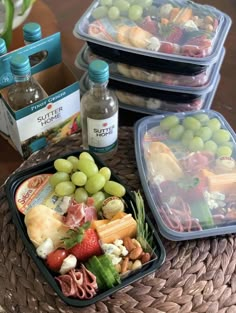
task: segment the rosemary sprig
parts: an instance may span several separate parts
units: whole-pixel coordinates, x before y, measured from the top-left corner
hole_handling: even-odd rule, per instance
[[[153,242],[153,234],[154,230],[150,230],[150,228],[148,224],[145,219],[145,210],[144,201],[140,192],[139,190],[138,192],[134,192],[135,200],[135,206],[131,201],[131,204],[134,214],[135,219],[137,223],[137,239],[140,243],[144,251],[152,252],[154,251]]]

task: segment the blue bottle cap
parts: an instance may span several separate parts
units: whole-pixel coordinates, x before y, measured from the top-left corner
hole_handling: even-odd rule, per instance
[[[88,71],[89,79],[95,83],[102,83],[108,80],[109,78],[109,68],[108,64],[104,61],[100,60],[94,60],[89,64]]]
[[[34,42],[40,40],[42,38],[41,27],[38,23],[31,22],[26,24],[23,27],[23,32],[24,40],[28,42]]]
[[[5,40],[2,38],[0,38],[0,55],[5,55],[3,54],[7,53],[7,49]]]
[[[10,61],[11,70],[13,74],[18,75],[24,75],[29,73],[31,69],[29,60],[28,56],[26,56],[22,54],[17,54],[19,55],[13,55]]]

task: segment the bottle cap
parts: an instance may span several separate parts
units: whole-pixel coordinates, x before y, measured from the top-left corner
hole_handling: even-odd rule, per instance
[[[102,83],[108,80],[109,78],[109,68],[108,64],[104,61],[100,60],[93,60],[89,65],[88,69],[89,79],[94,82],[97,83]]]
[[[10,61],[11,70],[13,74],[18,75],[24,75],[30,72],[31,69],[29,60],[28,56],[27,56],[20,54],[21,55],[16,55],[12,56],[11,60]]]
[[[28,42],[34,42],[40,40],[42,38],[41,27],[38,23],[31,22],[26,24],[23,27],[23,32],[24,40]]]
[[[0,55],[5,55],[3,54],[7,53],[7,49],[5,40],[2,38],[0,38]]]

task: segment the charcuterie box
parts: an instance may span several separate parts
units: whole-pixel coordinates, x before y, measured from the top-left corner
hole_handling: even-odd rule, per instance
[[[198,112],[154,116],[141,118],[135,125],[135,148],[136,160],[142,184],[148,203],[163,236],[173,241],[208,237],[236,232],[236,216],[235,199],[236,177],[236,137],[235,133],[223,116],[218,112],[211,110],[202,110]]]
[[[142,86],[145,86],[149,88],[157,88],[163,90],[179,92],[188,92],[197,94],[208,93],[214,88],[214,82],[215,78],[219,73],[225,54],[225,49],[223,48],[218,60],[216,63],[210,66],[204,71],[197,75],[179,75],[168,72],[157,71],[149,70],[145,68],[137,67],[126,64],[113,61],[107,58],[103,58],[93,53],[86,43],[75,58],[75,66],[86,71],[90,62],[95,59],[102,59],[109,64],[110,74],[110,79],[117,80]]]
[[[160,0],[134,1],[127,0],[117,1],[102,1],[95,0],[77,22],[74,28],[73,34],[78,38],[85,40],[91,48],[93,52],[100,56],[109,58],[115,62],[119,62],[139,67],[144,67],[151,70],[160,70],[174,74],[179,74],[196,75],[202,72],[211,64],[216,63],[218,59],[231,25],[231,20],[229,16],[213,7],[208,5],[201,5],[188,0],[180,1],[164,1]]]
[[[131,192],[113,172],[95,155],[84,150],[79,150],[69,154],[61,155],[30,168],[15,173],[7,180],[5,188],[13,220],[23,241],[30,255],[45,279],[55,292],[66,304],[77,307],[84,307],[95,303],[111,295],[117,291],[153,272],[161,266],[165,259],[165,250],[151,221],[152,215],[142,202],[142,197],[139,192]],[[67,252],[62,261],[62,256],[53,260],[54,253],[62,253]],[[86,176],[87,180],[82,183],[78,178],[78,172]],[[68,267],[68,259],[75,261],[74,265]],[[82,230],[82,240],[76,234]],[[68,246],[69,242],[73,237],[72,245]],[[61,262],[58,267],[58,258]],[[65,179],[66,174],[70,179]],[[103,184],[98,187],[98,182]]]
[[[61,51],[61,37],[59,32],[35,42],[8,53],[0,57],[0,118],[0,132],[25,159],[32,153],[42,148],[52,142],[56,142],[69,135],[78,131],[80,126],[80,93],[79,84],[75,77],[63,62]],[[18,110],[14,110],[9,103],[8,98],[8,88],[14,83],[14,79],[10,69],[10,61],[13,56],[17,54],[23,54],[29,57],[40,52],[44,52],[44,58],[37,64],[31,67],[31,72],[33,77],[41,86],[45,95],[43,99]]]
[[[137,112],[144,114],[150,114],[152,115],[165,113],[176,112],[194,111],[202,109],[209,109],[211,105],[221,77],[218,75],[214,77],[214,86],[211,92],[200,95],[188,93],[172,92],[164,90],[149,88],[118,81],[110,79],[108,86],[114,91],[119,101],[119,107],[126,110]],[[80,83],[81,95],[89,89],[89,81],[87,71],[81,78]]]

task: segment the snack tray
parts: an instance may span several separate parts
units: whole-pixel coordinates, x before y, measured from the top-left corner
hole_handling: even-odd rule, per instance
[[[110,74],[110,79],[132,84],[138,85],[142,87],[164,90],[168,91],[201,94],[210,92],[214,88],[216,77],[220,70],[225,54],[225,49],[223,48],[221,53],[217,62],[206,69],[206,71],[194,76],[182,75],[176,75],[174,74],[148,70],[141,68],[129,66],[128,64],[116,63],[109,59],[100,57],[93,53],[89,47],[85,44],[77,55],[74,63],[76,67],[87,71],[90,62],[95,59],[102,59],[109,64]]]
[[[186,118],[202,118],[207,116],[214,124],[218,119],[217,128],[209,141],[217,143],[216,154],[212,153],[213,149],[209,153],[209,143],[193,152],[190,140],[187,144],[182,137],[172,140],[171,136],[177,136],[170,129],[163,131],[164,124],[162,121],[166,121],[167,115],[146,116],[135,123],[135,150],[136,160],[141,182],[149,205],[162,235],[168,239],[175,241],[188,240],[232,233],[236,233],[235,202],[233,194],[235,195],[236,173],[235,161],[236,153],[236,136],[232,128],[221,114],[213,110],[201,110],[197,112],[172,114],[172,117],[179,119],[181,125],[187,126]],[[219,130],[218,125],[222,131],[227,131],[227,138],[217,137],[215,132]],[[172,172],[169,177],[165,169],[173,165]],[[221,145],[231,147],[225,148],[222,155],[219,154]],[[212,124],[208,124],[208,119],[200,122],[206,126]],[[167,178],[161,179],[162,173]],[[166,159],[162,158],[166,152]],[[165,160],[166,166],[162,164]]]
[[[87,299],[82,300],[65,296],[62,292],[54,277],[56,275],[48,269],[42,259],[38,257],[34,246],[28,237],[26,227],[24,223],[24,216],[17,208],[15,201],[16,190],[22,183],[31,177],[42,174],[55,172],[53,165],[55,159],[58,159],[58,156],[54,158],[18,172],[11,175],[7,181],[5,187],[7,198],[12,215],[14,224],[15,224],[20,235],[26,247],[29,254],[50,286],[51,286],[57,295],[67,304],[76,307],[85,307],[99,301],[130,284],[155,271],[162,265],[165,259],[165,249],[150,219],[150,217],[146,216],[146,220],[148,224],[153,231],[155,248],[154,258],[145,265],[140,269],[142,270],[134,271],[133,275],[128,276],[123,279],[120,284],[108,290],[99,293],[91,299]],[[70,155],[78,156],[85,150],[80,149],[72,153],[68,153],[60,156],[60,158],[66,158]],[[99,168],[106,165],[97,156],[90,152]],[[124,200],[128,203],[134,200],[131,192],[127,190]],[[112,179],[118,182],[122,183],[120,179],[112,172]]]
[[[99,16],[94,13],[100,5],[100,1],[93,1],[89,7],[77,22],[73,31],[74,36],[87,41],[90,46],[104,48],[104,57],[109,57],[109,50],[111,56],[116,57],[116,62],[123,62],[121,53],[127,60],[130,55],[130,62],[135,62],[135,58],[140,61],[142,58],[144,64],[150,64],[150,68],[158,58],[160,64],[164,61],[163,66],[169,68],[167,61],[178,62],[185,64],[188,63],[192,65],[202,66],[206,66],[216,62],[224,43],[231,25],[231,20],[229,16],[222,12],[211,6],[197,4],[191,1],[180,1],[176,0],[163,4],[163,1],[158,0],[153,2],[156,12],[149,12],[149,8],[143,8],[143,14],[140,18],[141,22],[138,20],[132,21],[130,15],[125,14],[117,19],[112,20],[107,12]],[[148,18],[157,25],[157,30],[153,31],[146,27],[146,19]],[[169,5],[174,10],[178,9],[178,16],[173,17],[171,11],[162,10],[163,6]],[[199,21],[203,21],[204,26],[197,26],[196,15]],[[209,20],[212,23],[210,31],[205,27]],[[179,41],[176,38],[176,28],[181,33]],[[167,24],[162,25],[163,18],[168,19]],[[170,53],[170,44],[172,48]],[[153,43],[153,35],[155,39]],[[158,44],[154,44],[157,40]]]
[[[216,78],[215,87],[211,92],[200,97],[193,98],[188,101],[190,102],[177,103],[169,101],[167,92],[165,99],[154,98],[151,90],[145,89],[146,93],[145,96],[140,93],[140,88],[136,87],[137,94],[134,92],[134,88],[130,87],[128,92],[117,87],[116,88],[109,83],[109,87],[115,92],[118,98],[120,108],[144,114],[154,115],[155,114],[167,114],[178,111],[180,112],[185,111],[190,111],[202,109],[206,110],[210,108],[220,81],[220,77],[219,74]],[[86,71],[81,78],[80,82],[81,94],[85,93],[89,88],[89,82],[87,73]],[[127,84],[126,88],[131,85]],[[152,94],[151,98],[148,94]],[[124,94],[125,98],[121,96]],[[195,102],[196,105],[194,105],[194,100]],[[162,108],[159,107],[162,106]]]

